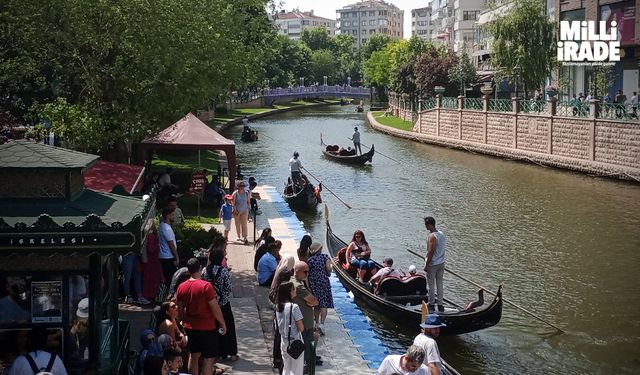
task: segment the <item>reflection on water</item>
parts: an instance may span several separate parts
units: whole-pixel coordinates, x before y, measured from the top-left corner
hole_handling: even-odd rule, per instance
[[[259,183],[282,187],[288,175],[288,161],[294,150],[299,151],[303,165],[354,208],[349,210],[325,190],[323,196],[330,209],[332,227],[338,236],[347,237],[358,227],[366,233],[375,257],[392,256],[398,267],[406,270],[411,263],[420,266],[420,260],[406,252],[407,248],[424,253],[426,235],[421,218],[431,214],[448,239],[448,267],[494,290],[503,283],[505,298],[562,327],[567,333],[555,335],[553,329],[505,305],[503,319],[498,326],[479,332],[439,340],[443,356],[460,371],[473,374],[496,373],[540,373],[544,371],[575,373],[640,373],[640,291],[636,280],[640,265],[640,186],[406,141],[378,133],[367,127],[364,115],[353,113],[355,106],[305,110],[254,122],[262,140],[249,144],[238,142],[238,156],[246,176],[256,176]],[[372,166],[350,167],[325,159],[319,149],[321,131],[326,143],[348,146],[354,125],[360,128],[363,143],[400,161],[396,162],[376,154]],[[404,332],[391,321],[371,312],[372,322],[393,350],[402,351],[417,332]],[[476,296],[476,289],[446,274],[445,293],[454,299],[468,301]],[[324,238],[323,215],[319,213],[299,216],[315,240]],[[239,141],[241,128],[231,128],[224,134]]]

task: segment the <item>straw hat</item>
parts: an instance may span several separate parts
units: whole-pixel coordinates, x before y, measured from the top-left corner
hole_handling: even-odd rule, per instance
[[[309,251],[309,255],[312,255],[317,253],[321,251],[323,247],[323,246],[321,243],[317,242],[313,242],[310,246]]]

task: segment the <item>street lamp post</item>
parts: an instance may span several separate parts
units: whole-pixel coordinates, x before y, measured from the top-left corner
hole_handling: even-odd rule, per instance
[[[348,85],[349,86],[351,86],[351,77],[349,76],[347,77]]]
[[[327,75],[323,76],[323,81],[324,79],[323,85],[326,86],[327,86],[327,76],[325,76]]]

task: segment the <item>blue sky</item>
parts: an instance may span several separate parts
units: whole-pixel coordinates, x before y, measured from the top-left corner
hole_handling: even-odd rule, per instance
[[[298,7],[302,11],[308,11],[312,9],[316,15],[328,18],[335,19],[336,15],[336,9],[358,2],[358,0],[322,0],[318,1],[308,0],[282,0],[283,8],[288,11]],[[404,11],[404,37],[407,38],[411,36],[411,9],[413,9],[428,6],[431,0],[384,0],[395,5]]]

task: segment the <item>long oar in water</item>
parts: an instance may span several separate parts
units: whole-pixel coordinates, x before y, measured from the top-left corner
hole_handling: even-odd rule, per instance
[[[321,184],[322,184],[323,189],[325,189],[328,191],[342,203],[348,208],[351,209],[352,207],[343,200],[328,187],[320,180],[305,168],[303,166],[302,169],[303,170],[306,172],[313,178]]]
[[[375,150],[375,153],[380,154],[380,155],[389,159],[395,162],[399,163],[401,162],[397,160],[382,153],[377,150]],[[360,143],[360,145],[366,147],[370,149],[371,147],[362,143]],[[352,140],[352,139],[347,137],[347,139]]]
[[[513,307],[550,326],[554,328],[563,333],[565,331],[553,324],[539,317],[530,311],[508,300],[503,297],[502,300],[506,303]],[[477,287],[482,289],[491,295],[496,296],[495,293],[487,289],[481,285],[470,280],[445,267],[445,271]],[[424,260],[424,256],[421,255],[409,249],[407,249],[408,252],[419,257]]]

